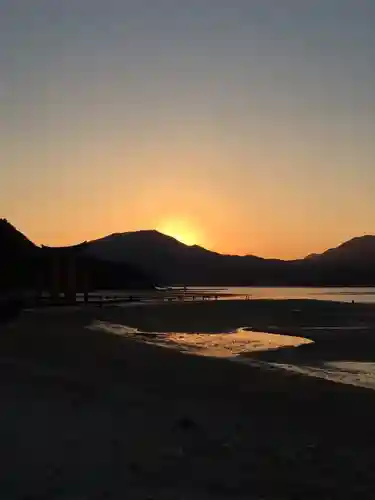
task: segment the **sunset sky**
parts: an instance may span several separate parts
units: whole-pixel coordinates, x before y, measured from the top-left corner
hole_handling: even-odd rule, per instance
[[[375,232],[375,0],[0,0],[0,217],[5,217],[35,242],[53,245],[71,244],[117,232],[154,228],[220,252],[291,258],[321,251],[352,237]]]

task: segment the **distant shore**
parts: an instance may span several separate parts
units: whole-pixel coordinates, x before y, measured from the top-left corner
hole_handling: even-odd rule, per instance
[[[292,349],[296,352],[308,351],[310,359],[328,355],[372,358],[371,333],[375,323],[375,307],[366,305],[325,303],[317,301],[223,301],[191,304],[137,305],[127,308],[116,307],[42,311],[26,313],[15,323],[0,330],[0,378],[3,409],[0,415],[0,431],[2,468],[0,472],[0,494],[5,498],[35,497],[40,498],[160,498],[165,499],[270,498],[274,499],[295,498],[375,498],[375,488],[372,428],[375,417],[374,393],[368,390],[285,372],[277,372],[205,357],[183,355],[177,351],[86,328],[95,321],[127,326],[146,332],[198,332],[209,335],[234,331],[241,327],[311,338],[315,343]],[[360,323],[364,330],[321,330],[317,327],[356,326]],[[255,356],[277,355],[284,349]]]

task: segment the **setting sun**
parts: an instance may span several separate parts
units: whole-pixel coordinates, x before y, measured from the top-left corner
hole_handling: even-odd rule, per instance
[[[172,237],[184,244],[188,245],[192,245],[197,244],[198,237],[196,232],[187,221],[179,219],[171,219],[163,222],[157,227],[157,230],[164,234]]]

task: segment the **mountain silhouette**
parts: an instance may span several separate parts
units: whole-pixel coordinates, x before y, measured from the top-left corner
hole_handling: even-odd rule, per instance
[[[355,238],[321,254],[314,254],[302,259],[292,260],[266,259],[252,255],[242,256],[219,254],[196,245],[189,246],[157,231],[134,231],[136,232],[117,233],[89,242],[87,252],[91,255],[116,262],[124,261],[137,266],[154,276],[161,283],[204,285],[255,285],[270,286],[274,285],[295,286],[324,286],[375,285],[375,236],[365,236]]]
[[[34,288],[41,274],[47,276],[49,267],[49,257],[45,250],[60,251],[60,248],[41,246],[36,245],[5,219],[0,219],[0,291],[9,291],[21,288]],[[123,261],[113,262],[80,252],[77,258],[78,267],[78,288],[83,287],[83,276],[81,281],[80,267],[89,270],[89,285],[91,289],[149,288],[153,286],[153,279],[147,275],[135,265],[130,265]],[[62,247],[68,249],[74,247]]]
[[[337,247],[329,249],[321,254],[312,254],[306,258],[315,259],[321,262],[329,262],[327,261],[346,263],[364,263],[369,264],[375,259],[375,236],[369,235],[364,235],[364,236],[352,238],[352,239],[343,243]]]
[[[8,220],[4,218],[0,218],[0,253],[1,257],[11,258],[17,255],[28,255],[36,250],[37,246],[32,242],[23,234],[11,224]]]
[[[162,284],[259,286],[375,286],[375,236],[368,235],[354,238],[320,254],[312,254],[303,259],[292,260],[266,259],[251,255],[242,256],[226,255],[211,251],[197,245],[188,246],[171,237],[154,230],[146,230],[112,234],[86,243],[83,251],[79,258],[90,270],[92,288],[105,288],[150,287],[154,283]],[[36,273],[47,264],[44,252],[5,219],[0,219],[0,269],[1,273],[0,288],[6,289],[10,287],[34,286]]]
[[[8,290],[13,288],[17,288],[25,285],[32,280],[34,263],[39,248],[5,219],[0,219],[0,291]]]
[[[226,256],[210,251],[198,246],[188,246],[171,237],[154,230],[150,231],[145,230],[112,235],[90,242],[87,249],[88,254],[118,262],[124,261],[137,266],[154,276],[159,283],[173,283],[216,284],[224,279],[225,283],[238,281],[238,274],[236,269],[242,258],[235,256]]]

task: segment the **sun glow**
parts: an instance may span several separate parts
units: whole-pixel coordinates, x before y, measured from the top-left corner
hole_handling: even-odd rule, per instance
[[[197,244],[198,238],[197,232],[195,231],[187,221],[178,219],[171,219],[162,222],[157,228],[158,231],[162,233],[172,237],[184,244],[188,245],[192,245]]]

